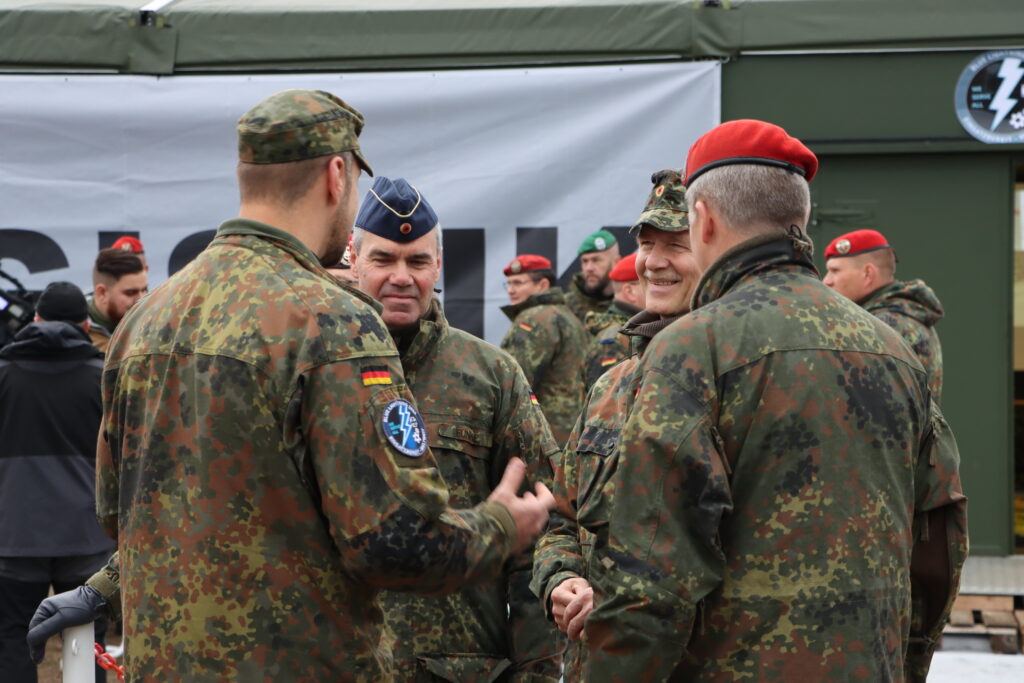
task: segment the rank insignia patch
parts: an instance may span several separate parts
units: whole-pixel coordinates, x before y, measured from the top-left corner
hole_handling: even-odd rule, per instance
[[[364,386],[377,385],[389,385],[393,383],[389,372],[386,366],[367,366],[362,368],[361,372],[361,376]]]
[[[390,444],[401,453],[409,457],[421,457],[427,448],[427,437],[424,423],[415,407],[408,401],[404,399],[396,399],[387,404],[382,413],[381,422],[385,436]]]

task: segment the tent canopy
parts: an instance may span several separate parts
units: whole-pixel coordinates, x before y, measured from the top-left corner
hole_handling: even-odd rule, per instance
[[[108,0],[101,2],[40,2],[0,0],[0,71],[92,71],[139,74],[431,68],[669,58],[724,58],[752,52],[956,49],[1018,47],[1024,19],[1024,4],[1002,0],[721,0],[241,0]]]

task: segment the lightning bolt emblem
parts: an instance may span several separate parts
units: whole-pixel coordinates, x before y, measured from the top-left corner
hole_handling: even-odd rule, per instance
[[[409,437],[415,427],[415,421],[410,416],[408,405],[399,405],[400,426],[403,444],[409,444]]]
[[[998,76],[1002,81],[988,108],[996,113],[990,128],[993,132],[1019,101],[1010,96],[1024,75],[1024,70],[1021,66],[1021,60],[1016,58],[1006,58],[1001,63]]]

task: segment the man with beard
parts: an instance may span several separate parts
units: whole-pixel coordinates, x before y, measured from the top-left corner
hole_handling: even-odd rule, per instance
[[[955,441],[929,395],[927,375],[914,354],[891,328],[820,282],[804,230],[810,210],[809,181],[818,169],[815,154],[779,127],[753,119],[723,123],[696,141],[688,154],[685,177],[692,251],[703,273],[693,295],[693,310],[657,334],[636,369],[636,393],[615,452],[617,468],[609,484],[616,493],[606,541],[601,537],[590,566],[595,608],[584,621],[587,680],[922,680],[955,596],[967,548],[966,504],[961,490]]]
[[[689,310],[690,297],[700,275],[690,248],[683,187],[678,169],[666,169],[651,176],[654,185],[641,215],[630,231],[638,240],[635,270],[646,296],[646,309],[633,317],[621,331],[632,343],[632,355],[601,376],[591,390],[569,442],[555,462],[553,492],[557,503],[545,534],[538,540],[534,563],[533,591],[540,596],[549,616],[570,639],[565,659],[565,680],[580,682],[587,650],[579,640],[584,622],[594,603],[588,568],[595,546],[606,532],[613,491],[607,484],[615,468],[615,448],[633,397],[635,369],[639,358],[654,336]]]
[[[644,308],[644,294],[636,269],[636,251],[618,261],[609,274],[614,294],[613,302],[604,313],[588,313],[585,325],[593,339],[586,363],[587,383],[588,389],[605,372],[616,363],[630,355],[630,344],[629,337],[619,334],[620,330],[630,319]]]
[[[583,323],[590,312],[600,313],[607,310],[611,302],[613,294],[609,273],[619,258],[619,249],[614,235],[606,230],[599,230],[586,238],[581,244],[578,250],[581,266],[581,272],[575,274],[568,290],[565,295],[565,302],[569,310]]]
[[[100,250],[95,260],[93,272],[93,294],[88,306],[90,324],[88,333],[94,345],[102,351],[106,351],[112,333],[130,308],[148,292],[148,276],[144,262],[129,249],[111,247]]]
[[[509,557],[527,547],[546,520],[551,493],[537,483],[537,495],[516,496],[526,465],[514,458],[489,499],[470,509],[454,510],[428,444],[428,434],[404,380],[396,349],[372,299],[340,284],[322,266],[339,260],[357,208],[359,172],[370,169],[358,147],[363,115],[337,97],[323,91],[289,90],[272,95],[243,115],[238,124],[240,216],[222,224],[208,248],[135,307],[110,341],[103,378],[103,416],[97,458],[97,513],[108,534],[117,539],[127,672],[133,680],[389,680],[393,675],[389,654],[380,650],[383,627],[377,592],[386,588],[439,594],[494,577]],[[116,566],[78,590],[43,601],[28,638],[37,655],[45,638],[77,616],[102,609]]]
[[[537,398],[560,448],[564,446],[585,395],[585,356],[589,339],[583,324],[565,307],[562,289],[555,285],[555,275],[549,260],[540,255],[524,254],[515,258],[504,270],[510,303],[501,309],[513,323],[502,340],[501,347],[518,362]]]
[[[506,352],[448,324],[434,289],[443,268],[441,224],[426,198],[405,180],[380,177],[363,200],[353,231],[353,269],[361,291],[383,304],[381,315],[399,350],[403,370],[426,425],[428,440],[455,507],[471,507],[487,499],[511,457],[525,461],[530,480],[550,483],[552,458],[558,449],[519,365]],[[533,546],[511,559],[494,579],[436,598],[389,591],[381,593],[385,624],[399,681],[440,680],[557,681],[560,675],[560,638],[529,589]]]
[[[927,371],[933,400],[940,403],[942,380],[942,354],[940,341],[935,326],[944,316],[943,307],[932,289],[923,280],[901,281],[894,278],[897,260],[895,252],[882,234],[874,230],[863,229],[840,235],[827,246],[825,253],[827,271],[823,283],[857,303],[896,330],[915,352]]]

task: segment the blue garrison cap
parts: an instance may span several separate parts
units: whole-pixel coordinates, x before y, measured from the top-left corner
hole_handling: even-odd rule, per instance
[[[375,180],[371,189],[364,199],[355,221],[355,226],[392,241],[401,243],[410,242],[429,232],[438,225],[438,216],[420,192],[403,178],[393,180],[380,175]]]

